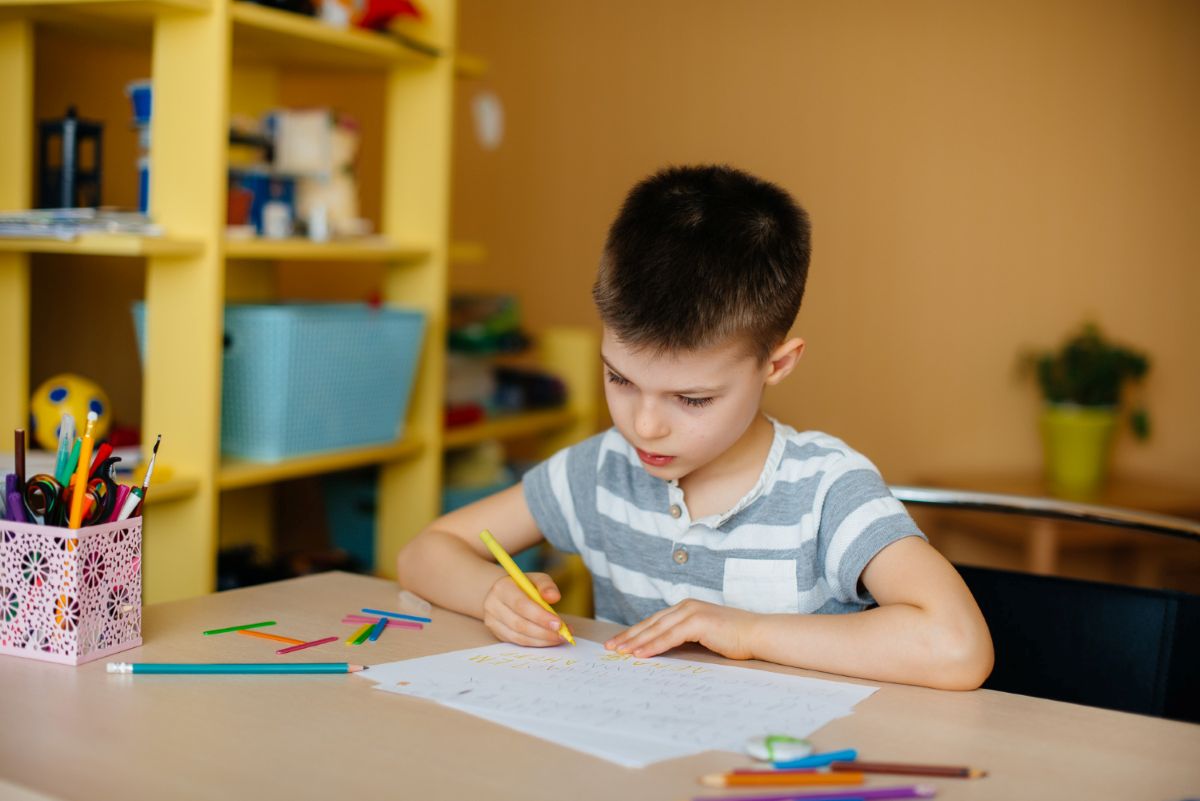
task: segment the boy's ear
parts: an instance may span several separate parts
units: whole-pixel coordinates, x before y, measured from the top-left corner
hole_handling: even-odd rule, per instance
[[[800,338],[791,338],[780,345],[770,354],[767,364],[767,372],[763,382],[768,385],[775,385],[781,382],[795,367],[805,348],[805,341]]]

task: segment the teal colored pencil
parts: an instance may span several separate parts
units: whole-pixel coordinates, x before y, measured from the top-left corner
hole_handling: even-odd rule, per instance
[[[365,670],[367,666],[350,664],[342,662],[317,663],[127,663],[107,663],[107,672],[121,674],[332,674],[351,673]]]

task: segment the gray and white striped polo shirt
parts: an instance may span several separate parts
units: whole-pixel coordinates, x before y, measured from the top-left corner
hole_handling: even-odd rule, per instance
[[[691,598],[763,613],[838,613],[859,611],[874,602],[857,584],[865,565],[888,544],[906,536],[924,536],[899,501],[892,496],[873,463],[838,439],[820,432],[799,432],[774,420],[774,440],[758,482],[737,504],[723,514],[692,520],[679,485],[651,476],[644,470],[633,447],[613,428],[558,453],[526,474],[522,483],[527,504],[546,539],[561,551],[579,553],[593,576],[596,617],[630,626],[664,607]]]

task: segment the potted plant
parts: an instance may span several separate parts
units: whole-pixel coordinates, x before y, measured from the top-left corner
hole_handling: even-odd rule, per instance
[[[1040,422],[1048,481],[1052,492],[1067,497],[1086,499],[1098,494],[1106,478],[1112,439],[1122,409],[1122,390],[1128,383],[1140,381],[1151,365],[1145,353],[1108,340],[1095,323],[1087,322],[1057,349],[1030,354],[1027,361],[1035,370],[1045,403]],[[1149,417],[1141,406],[1130,411],[1129,418],[1133,432],[1139,440],[1149,437]]]

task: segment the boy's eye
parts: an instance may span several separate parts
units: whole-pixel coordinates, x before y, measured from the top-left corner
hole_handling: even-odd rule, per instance
[[[687,406],[695,408],[707,406],[713,402],[713,398],[711,397],[696,398],[684,396],[679,396],[680,398]]]
[[[631,382],[610,370],[606,371],[608,380],[612,383],[620,386],[627,385]]]

